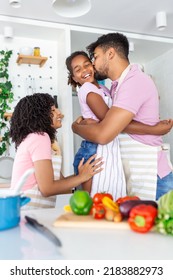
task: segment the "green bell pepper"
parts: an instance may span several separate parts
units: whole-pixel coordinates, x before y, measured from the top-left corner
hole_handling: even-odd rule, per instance
[[[70,199],[70,206],[74,214],[81,215],[88,215],[90,211],[93,204],[93,203],[92,199],[87,191],[78,190],[74,192]]]

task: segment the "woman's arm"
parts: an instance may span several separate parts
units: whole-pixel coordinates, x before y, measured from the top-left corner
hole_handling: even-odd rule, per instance
[[[35,174],[36,180],[38,184],[41,194],[46,197],[54,195],[66,193],[70,192],[73,188],[78,186],[84,182],[88,181],[91,178],[96,174],[100,172],[103,168],[100,167],[103,165],[102,158],[95,159],[97,155],[93,155],[93,156],[89,158],[85,164],[83,164],[83,160],[81,160],[81,161],[78,168],[79,168],[79,174],[75,176],[75,175],[64,178],[61,177],[59,180],[54,180],[52,161],[47,159],[43,160],[39,160],[34,162]],[[94,164],[93,162],[94,159]]]
[[[127,127],[123,130],[123,132],[131,134],[137,134],[142,135],[146,134],[151,135],[164,135],[168,133],[172,128],[173,124],[173,120],[169,119],[171,120],[165,120],[161,121],[157,124],[153,126],[148,125],[135,121],[131,121]]]

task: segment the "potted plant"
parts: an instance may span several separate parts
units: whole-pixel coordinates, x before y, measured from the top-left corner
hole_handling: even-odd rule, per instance
[[[7,150],[9,143],[10,145],[9,128],[9,122],[8,117],[6,114],[7,110],[11,110],[10,104],[12,103],[13,99],[12,84],[10,80],[9,79],[8,68],[9,64],[9,60],[12,54],[12,50],[7,51],[3,50],[0,50],[0,156],[4,154]]]

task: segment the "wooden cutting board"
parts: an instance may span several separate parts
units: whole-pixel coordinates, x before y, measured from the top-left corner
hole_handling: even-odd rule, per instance
[[[91,215],[83,216],[76,215],[72,213],[65,213],[58,217],[53,224],[56,227],[70,227],[77,228],[75,227],[82,228],[102,228],[107,229],[105,228],[114,229],[129,229],[129,227],[128,223],[124,221],[117,223],[110,221],[108,221],[105,219],[98,220],[93,218]]]

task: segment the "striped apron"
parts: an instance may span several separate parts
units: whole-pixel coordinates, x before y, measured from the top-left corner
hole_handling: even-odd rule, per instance
[[[43,197],[40,191],[39,190],[38,185],[34,185],[32,189],[27,190],[23,192],[24,195],[31,198],[31,202],[21,208],[23,210],[27,210],[39,208],[54,208],[56,204],[56,195],[48,197]],[[60,175],[62,160],[62,156],[60,155],[52,154],[52,161],[54,173],[54,180],[56,180],[60,179]]]
[[[97,156],[103,158],[103,170],[99,173],[93,176],[92,183],[91,193],[91,197],[93,197],[95,193],[100,193],[104,192],[112,194],[112,195],[115,201],[118,198],[126,195],[126,184],[124,172],[122,163],[118,138],[116,137],[114,140],[109,143],[105,145],[102,145],[98,144],[97,151]],[[112,106],[112,100],[109,96],[105,96],[105,102],[108,106],[108,107]]]
[[[125,174],[127,187],[127,195],[133,195],[138,196],[142,199],[156,200],[157,176],[157,164],[158,152],[161,150],[161,146],[152,146],[141,143],[133,139],[127,134],[119,134],[118,136],[120,144],[121,155]]]
[[[97,152],[97,156],[99,157],[103,157],[103,170],[99,173],[93,176],[92,182],[91,197],[93,197],[95,193],[99,192],[106,192],[112,194],[112,195],[115,201],[118,198],[126,195],[126,184],[124,172],[122,163],[118,138],[116,137],[114,140],[109,143],[105,145],[98,145]]]

